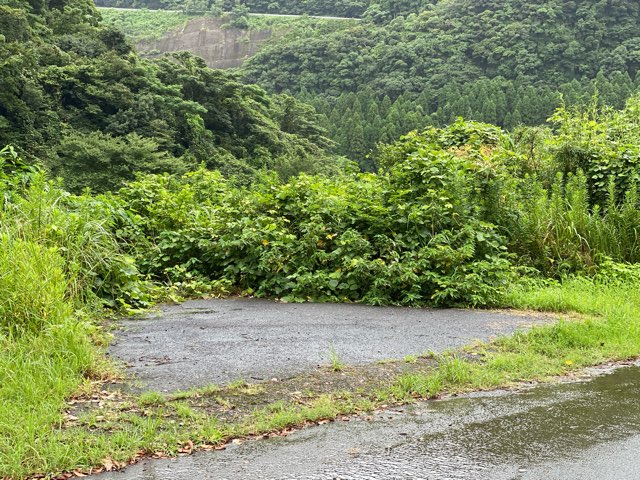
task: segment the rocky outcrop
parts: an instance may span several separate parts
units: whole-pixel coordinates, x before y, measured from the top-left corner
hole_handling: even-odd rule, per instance
[[[145,56],[157,56],[167,52],[188,51],[203,58],[209,67],[216,68],[228,68],[239,67],[248,58],[256,53],[265,41],[272,37],[272,30],[246,30],[234,28],[223,27],[224,21],[218,18],[209,18],[205,17],[191,20],[181,29],[175,30],[156,40],[139,42],[136,46],[138,51]]]

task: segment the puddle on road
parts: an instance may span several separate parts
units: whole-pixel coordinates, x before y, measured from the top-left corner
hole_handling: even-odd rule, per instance
[[[493,469],[501,465],[523,473],[528,466],[578,457],[582,452],[606,443],[614,442],[640,434],[640,367],[620,368],[613,373],[596,377],[588,382],[540,387],[514,395],[435,402],[429,405],[429,410],[450,419],[454,423],[445,431],[423,435],[416,444],[424,455],[439,452],[440,463],[456,459],[474,468]],[[464,466],[454,461],[456,465],[464,470]]]

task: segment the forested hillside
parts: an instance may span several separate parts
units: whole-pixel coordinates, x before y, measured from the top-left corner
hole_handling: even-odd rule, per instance
[[[581,2],[553,0],[530,2],[519,0],[495,0],[489,1],[449,0],[437,2],[396,3],[384,6],[372,5],[360,24],[330,34],[289,37],[264,49],[245,65],[245,80],[260,84],[273,92],[290,91],[316,106],[326,117],[326,125],[340,145],[340,152],[358,160],[379,141],[389,141],[398,135],[427,124],[446,125],[460,115],[510,128],[522,124],[543,124],[562,100],[571,103],[587,103],[597,88],[602,103],[621,107],[637,86],[636,76],[640,63],[640,4],[633,1],[590,0]],[[344,139],[346,131],[354,134]]]
[[[308,28],[291,28],[288,34],[274,39],[243,67],[244,82],[260,84],[271,93],[287,92],[314,106],[321,115],[323,125],[337,145],[337,152],[359,162],[366,169],[376,168],[367,156],[379,142],[389,142],[413,129],[431,125],[445,126],[460,117],[497,124],[510,130],[520,125],[542,125],[560,104],[586,104],[597,93],[601,104],[621,108],[638,86],[636,76],[640,63],[640,5],[629,0],[618,1],[590,0],[583,2],[548,0],[533,3],[520,0],[493,1],[449,0],[378,0],[359,3],[345,0],[329,3],[316,0],[269,2],[258,0],[178,0],[162,3],[149,3],[144,0],[113,0],[127,3],[107,4],[174,9],[220,15],[227,10],[240,19],[247,11],[258,12],[355,16],[363,19],[357,24],[342,24],[331,30]]]
[[[118,188],[124,179],[133,179],[135,172],[182,172],[196,168],[201,163],[247,182],[260,169],[269,167],[286,176],[302,171],[321,171],[336,165],[324,151],[331,143],[315,123],[313,111],[286,95],[268,96],[261,88],[240,84],[230,73],[208,69],[200,59],[183,52],[157,62],[141,60],[121,33],[101,24],[100,15],[90,1],[76,0],[64,3],[12,0],[0,6],[0,32],[0,144],[13,144],[29,159],[39,158],[56,174],[64,177],[68,188],[78,190],[88,185],[98,190]]]
[[[296,27],[273,41],[246,64],[242,72],[244,83],[257,83],[271,93],[271,97],[259,89],[241,85],[233,75],[207,69],[198,59],[182,54],[154,63],[139,60],[121,34],[101,24],[98,12],[88,3],[70,3],[65,9],[15,2],[5,7],[3,50],[9,60],[3,64],[3,101],[0,141],[16,143],[26,154],[43,158],[54,172],[64,175],[69,165],[79,165],[72,188],[101,183],[89,179],[97,173],[93,165],[82,175],[82,166],[95,161],[77,152],[100,152],[102,158],[96,165],[116,164],[123,178],[131,178],[134,170],[181,172],[204,162],[210,167],[248,179],[261,167],[276,168],[285,177],[298,171],[322,171],[335,163],[325,151],[333,139],[336,153],[357,161],[366,169],[378,168],[368,156],[378,143],[387,143],[418,127],[450,124],[457,116],[492,123],[508,128],[543,124],[561,102],[584,105],[597,93],[601,103],[621,108],[638,86],[636,74],[640,64],[640,7],[631,1],[545,2],[535,4],[514,0],[476,3],[467,0],[367,2],[351,12],[354,3],[336,2],[330,7],[318,1],[269,3],[207,2],[207,10],[243,10],[363,16],[363,22],[328,29]],[[317,119],[307,108],[284,96],[285,92],[314,107],[322,115]],[[143,6],[194,9],[199,6],[181,3]],[[191,88],[192,76],[198,77],[198,89]]]

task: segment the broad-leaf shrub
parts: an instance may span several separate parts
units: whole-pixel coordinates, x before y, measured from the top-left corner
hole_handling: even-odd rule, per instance
[[[188,272],[192,279],[223,280],[241,290],[261,296],[275,296],[291,301],[360,301],[376,304],[446,305],[459,304],[483,305],[495,301],[508,281],[511,269],[503,235],[483,215],[502,207],[487,205],[486,191],[501,188],[502,167],[490,165],[483,158],[454,151],[456,147],[435,141],[429,133],[409,137],[385,152],[389,167],[385,174],[344,175],[332,179],[302,175],[283,185],[268,176],[250,188],[238,188],[218,174],[202,170],[183,176],[146,176],[122,189],[112,201],[129,212],[129,219],[119,226],[119,235],[129,243],[143,271],[169,283],[183,280]],[[486,169],[496,170],[488,175]]]
[[[618,263],[640,261],[640,221],[636,183],[632,172],[622,181],[610,174],[604,196],[581,168],[563,174],[559,147],[571,137],[566,128],[557,134],[540,130],[509,135],[490,125],[459,120],[446,129],[429,128],[421,133],[411,133],[392,145],[381,147],[377,162],[382,168],[379,174],[346,174],[333,178],[301,175],[282,185],[274,176],[265,175],[250,187],[237,187],[219,174],[202,170],[182,176],[146,176],[130,184],[109,200],[115,210],[128,212],[118,220],[118,236],[127,243],[143,272],[192,293],[213,282],[232,290],[290,300],[360,301],[375,304],[441,305],[464,304],[480,305],[494,303],[512,279],[512,263],[556,277],[576,272],[593,273],[607,257]],[[632,144],[637,130],[630,118],[633,107],[625,114],[609,115],[606,122],[625,117],[631,124],[591,126],[594,131],[613,130],[620,145]],[[575,126],[575,119],[565,119],[565,124]]]

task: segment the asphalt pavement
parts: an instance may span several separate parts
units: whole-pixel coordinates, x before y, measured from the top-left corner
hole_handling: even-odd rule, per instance
[[[477,310],[448,309],[442,310],[366,306],[353,304],[287,304],[255,299],[192,300],[179,305],[166,305],[156,314],[140,319],[124,320],[109,353],[127,365],[141,387],[164,392],[187,389],[213,384],[221,385],[239,379],[251,382],[287,378],[329,364],[331,351],[345,364],[355,365],[456,348],[477,340],[485,340],[536,324],[548,322],[550,318]]]

